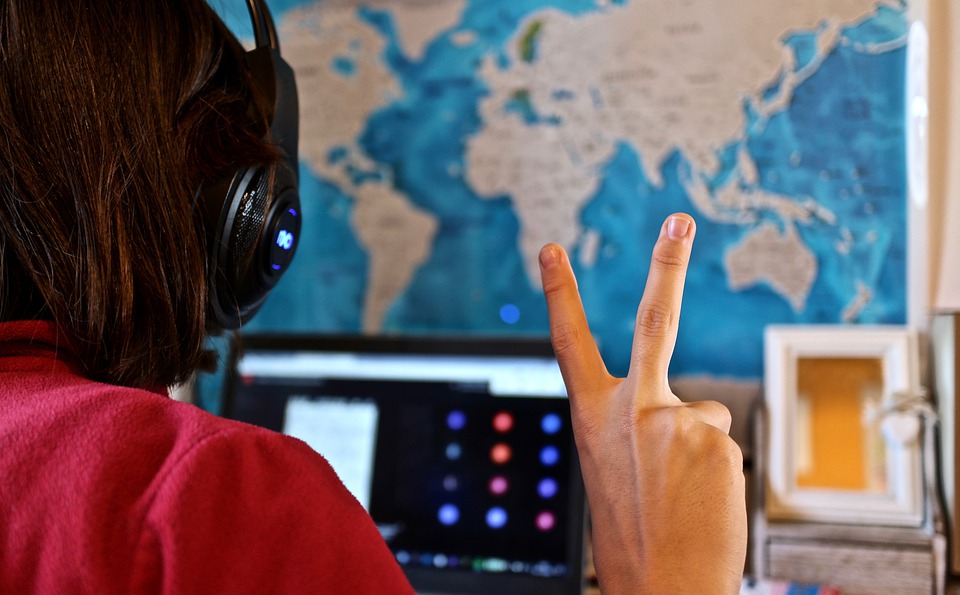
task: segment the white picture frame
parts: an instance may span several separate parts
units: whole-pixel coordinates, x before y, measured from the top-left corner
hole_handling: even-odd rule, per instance
[[[899,326],[773,325],[765,329],[765,362],[764,385],[768,419],[768,459],[765,496],[767,517],[771,519],[899,526],[921,526],[924,514],[920,422],[917,417],[897,410],[898,403],[922,394],[919,384],[918,339],[915,331]],[[854,398],[869,403],[861,419],[864,426],[851,430],[873,441],[870,451],[877,454],[874,469],[885,470],[880,487],[864,485],[855,487],[831,485],[829,481],[806,486],[801,479],[810,467],[808,452],[816,450],[823,453],[823,443],[812,449],[811,442],[829,439],[822,436],[811,438],[810,394],[801,395],[801,386],[809,387],[810,376],[830,378],[831,374],[817,374],[817,365],[844,367],[847,359],[848,368],[870,366],[883,381],[879,391],[871,389],[872,397],[864,397],[866,390],[861,388],[844,399]],[[825,384],[821,393],[829,394],[831,384]],[[827,426],[818,422],[818,431]],[[807,377],[801,379],[800,368]]]

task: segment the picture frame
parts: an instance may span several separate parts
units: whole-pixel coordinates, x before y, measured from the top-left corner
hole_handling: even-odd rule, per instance
[[[921,526],[924,516],[921,419],[907,406],[924,397],[920,386],[917,332],[904,326],[771,325],[765,329],[765,362],[764,385],[768,419],[768,461],[765,493],[767,517],[771,519],[900,526]]]

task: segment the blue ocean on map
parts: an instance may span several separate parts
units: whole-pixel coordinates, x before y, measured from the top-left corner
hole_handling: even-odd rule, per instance
[[[677,210],[693,214],[698,226],[671,375],[755,380],[763,376],[763,328],[770,323],[842,323],[841,314],[865,286],[871,299],[856,314],[855,323],[905,323],[907,309],[905,284],[907,260],[905,106],[905,41],[909,24],[902,9],[883,7],[860,25],[842,30],[844,39],[794,91],[790,106],[766,119],[756,116],[745,103],[746,127],[739,139],[717,151],[722,168],[706,183],[714,189],[730,180],[739,150],[746,149],[756,163],[758,178],[751,189],[815,202],[835,214],[840,225],[815,219],[795,227],[817,262],[817,276],[800,311],[764,282],[736,291],[729,286],[723,255],[762,223],[785,224],[769,214],[750,226],[716,222],[700,215],[684,189],[683,177],[691,168],[680,151],[673,154],[661,165],[662,183],[656,185],[645,177],[636,148],[622,142],[602,170],[602,184],[580,213],[581,228],[601,238],[595,257],[582,265],[582,245],[569,246],[592,330],[611,373],[625,374],[629,360],[635,314],[649,266],[651,250],[664,217]],[[402,85],[402,95],[369,118],[357,143],[369,159],[390,171],[395,188],[439,223],[430,254],[403,292],[390,305],[380,332],[387,334],[434,335],[547,336],[547,315],[538,280],[528,280],[518,242],[521,225],[509,196],[480,198],[456,171],[465,167],[465,141],[483,128],[477,105],[490,91],[476,69],[485,56],[493,55],[503,69],[509,66],[506,47],[526,17],[547,7],[578,15],[605,9],[593,0],[469,1],[457,26],[435,37],[416,62],[404,56],[390,12],[358,3],[358,15],[388,41],[381,60]],[[249,332],[360,333],[369,261],[351,226],[353,198],[302,163],[300,173],[305,226],[295,263],[249,328]],[[792,46],[801,68],[814,59],[814,32],[800,32],[781,41]],[[277,20],[310,1],[274,0],[269,2]],[[466,30],[476,37],[472,44],[454,44],[452,36]],[[340,76],[351,76],[352,64],[333,65]],[[847,250],[838,250],[839,243],[870,236]],[[893,45],[881,51],[865,51],[876,44]]]

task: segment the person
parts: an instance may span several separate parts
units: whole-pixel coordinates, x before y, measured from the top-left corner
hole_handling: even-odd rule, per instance
[[[240,45],[203,0],[124,1],[120,0],[6,0],[0,11],[0,384],[0,593],[409,593],[413,591],[373,523],[323,458],[296,439],[217,417],[169,398],[165,387],[185,381],[205,363],[204,339],[211,328],[205,233],[193,206],[198,187],[244,165],[281,162],[280,151],[263,136],[269,107],[250,79]],[[596,566],[603,593],[718,593],[738,591],[747,542],[741,452],[728,436],[730,415],[717,403],[682,404],[670,391],[665,375],[676,335],[683,281],[695,230],[693,218],[677,213],[664,223],[638,313],[632,366],[625,380],[607,374],[590,334],[568,258],[560,246],[546,245],[540,257],[552,339],[568,392],[592,519]]]

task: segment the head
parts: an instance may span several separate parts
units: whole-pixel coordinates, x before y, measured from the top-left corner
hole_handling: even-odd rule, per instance
[[[54,321],[91,378],[131,386],[169,385],[185,380],[203,361],[205,336],[211,326],[208,248],[198,190],[248,165],[280,163],[281,152],[266,139],[270,106],[251,81],[241,47],[203,0],[7,0],[0,8],[0,320],[47,319]]]

